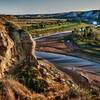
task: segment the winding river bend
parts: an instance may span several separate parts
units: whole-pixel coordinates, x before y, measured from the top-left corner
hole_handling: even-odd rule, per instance
[[[64,67],[68,69],[75,69],[80,68],[88,70],[93,72],[99,75],[100,75],[100,63],[93,62],[85,59],[73,56],[64,55],[60,54],[51,53],[45,52],[39,52],[37,51],[36,53],[37,57],[43,58],[46,59],[56,65],[58,65]],[[69,64],[70,66],[71,67],[68,66]],[[72,64],[72,68],[71,66]]]
[[[78,68],[86,69],[87,70],[91,71],[96,74],[99,75],[100,75],[100,63],[99,63],[82,58],[73,56],[66,55],[60,54],[51,53],[45,52],[43,52],[37,51],[36,53],[37,57],[43,58],[46,59],[56,65],[64,68],[65,69],[69,69],[74,70]],[[57,39],[61,39],[63,36],[68,35],[72,33],[72,31],[67,31],[63,32],[60,32],[56,33],[46,36],[35,38],[35,40],[38,40],[42,42],[42,40],[47,39],[45,38],[49,37]]]

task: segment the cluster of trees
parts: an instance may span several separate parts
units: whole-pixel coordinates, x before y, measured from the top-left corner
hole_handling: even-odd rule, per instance
[[[43,23],[39,23],[37,24],[33,24],[31,25],[32,29],[41,29],[46,27],[47,26]]]
[[[57,21],[52,21],[42,22],[42,21],[38,23],[26,23],[29,24],[25,26],[22,28],[28,31],[30,31],[36,29],[42,29],[50,27],[53,27],[57,25],[58,26],[63,25],[61,24],[66,24],[66,21],[56,20]]]
[[[73,31],[73,37],[74,39],[85,40],[89,40],[94,39],[95,35],[94,36],[93,29],[89,26],[88,26],[84,28],[82,27],[78,29],[75,28]]]
[[[31,24],[30,26],[25,26],[22,28],[28,31],[30,31],[36,29],[41,29],[46,27],[47,26],[43,23],[39,23],[35,24]]]
[[[65,36],[64,37],[65,42],[66,41],[70,41],[72,43],[79,45],[86,44],[84,45],[88,44],[86,45],[91,45],[100,46],[100,34],[99,34],[93,31],[95,30],[91,27],[89,26],[85,26],[87,27],[76,28],[78,29],[74,28],[74,29],[72,33],[72,34]]]

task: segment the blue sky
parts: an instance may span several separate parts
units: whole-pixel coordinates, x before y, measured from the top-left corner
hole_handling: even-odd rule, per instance
[[[49,13],[56,13],[63,12],[76,11],[85,10],[100,9],[100,0],[0,0],[0,14],[35,14],[40,13],[38,14]]]

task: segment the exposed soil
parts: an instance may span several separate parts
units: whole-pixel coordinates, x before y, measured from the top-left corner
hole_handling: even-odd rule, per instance
[[[74,49],[77,48],[73,46],[73,47],[69,45],[65,45],[63,41],[61,41],[56,38],[55,39],[51,37],[47,37],[49,38],[37,40],[37,45],[36,49],[37,51],[50,52],[55,53],[68,55],[72,55],[77,56],[77,54],[80,58],[82,55],[82,57],[90,60],[94,60],[92,59],[86,58],[88,57],[82,54],[77,52],[73,53],[75,51],[73,50],[78,51]],[[81,68],[77,69],[75,73],[75,70],[74,72],[67,69],[64,69],[64,67],[59,67],[58,65],[57,69],[58,68],[64,72],[71,76],[76,83],[80,83],[81,82],[82,84],[82,82],[78,80],[80,80],[80,77],[82,77],[86,79],[87,79],[85,84],[83,84],[83,86],[90,85],[87,83],[92,83],[90,84],[93,85],[100,87],[100,76],[99,76],[95,74],[89,70],[84,70]],[[61,34],[60,35],[61,37]],[[87,81],[88,79],[88,82]]]

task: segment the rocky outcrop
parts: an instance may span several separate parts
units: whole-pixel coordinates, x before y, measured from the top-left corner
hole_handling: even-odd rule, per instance
[[[38,63],[35,56],[35,47],[36,43],[35,42],[30,35],[18,27],[19,26],[14,25],[14,23],[11,23],[1,18],[0,19],[0,78],[1,78],[8,72],[9,68],[10,68],[17,65],[18,64],[23,63],[21,62],[26,61],[33,64],[33,65],[38,66]]]
[[[44,97],[53,99],[57,97],[62,98],[63,98],[67,91],[69,91],[69,87],[67,84],[67,76],[66,76],[58,70],[52,65],[49,62],[40,60],[39,59],[37,60],[35,56],[35,48],[36,44],[35,42],[29,34],[13,23],[12,22],[8,22],[5,18],[0,18],[0,60],[0,99],[3,100],[3,97],[8,98],[7,100],[12,100],[10,99],[17,100],[25,100],[22,98],[28,98],[27,100],[38,100],[38,98],[44,98],[40,100],[45,100]],[[43,97],[39,96],[39,95],[41,92]],[[34,92],[37,93],[37,94],[34,94]],[[34,97],[37,99],[33,99]],[[32,97],[32,99],[31,98],[29,97]],[[27,95],[28,93],[28,97]]]

